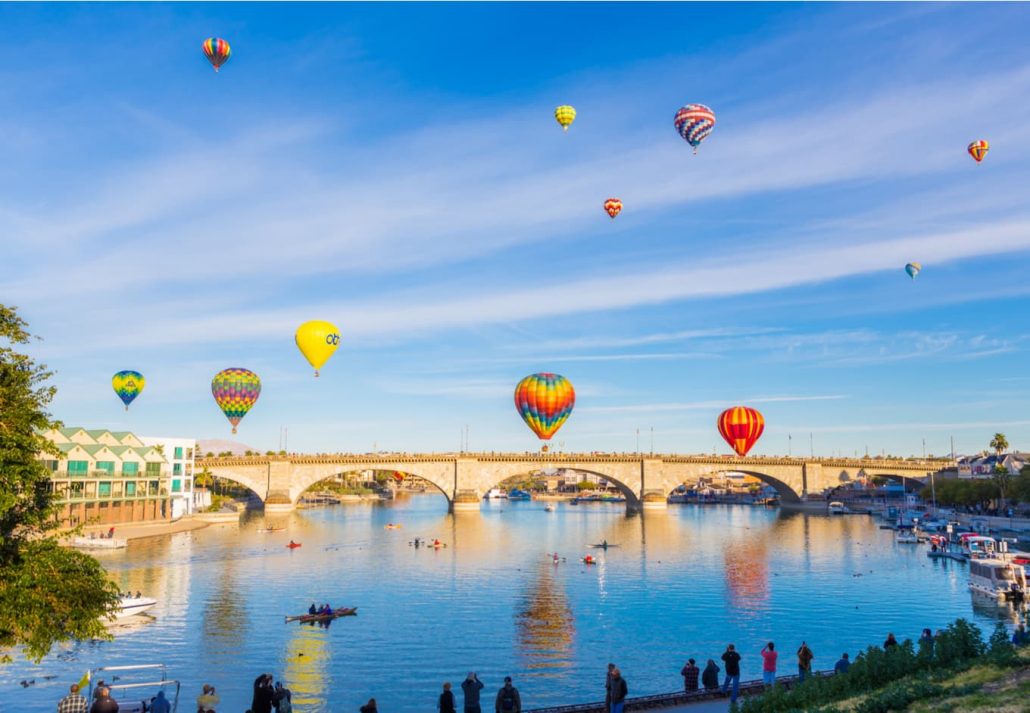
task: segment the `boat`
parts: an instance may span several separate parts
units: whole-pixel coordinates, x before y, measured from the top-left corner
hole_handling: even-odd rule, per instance
[[[531,494],[527,491],[522,490],[518,489],[512,489],[508,494],[508,500],[527,501],[531,500]]]
[[[356,616],[357,611],[357,607],[339,609],[334,611],[330,614],[307,614],[292,616],[285,616],[285,624],[296,621],[301,623],[320,622],[328,621],[345,616]]]
[[[969,559],[990,559],[994,558],[996,552],[998,543],[994,538],[986,536],[964,533],[959,538],[962,549]]]
[[[829,514],[834,515],[840,515],[848,513],[848,509],[843,502],[837,501],[831,501],[828,506],[828,510]]]
[[[102,549],[102,550],[127,548],[127,540],[122,538],[76,536],[70,540],[70,545],[75,548],[80,549]]]
[[[895,538],[895,543],[908,544],[917,544],[920,542],[920,538],[916,534],[909,532],[899,531]]]
[[[620,546],[617,544],[612,544],[605,542],[604,543],[590,544],[590,547],[595,548],[607,549],[612,548],[616,548]]]
[[[993,598],[1011,601],[1021,601],[1026,597],[1027,589],[1027,579],[1024,567],[1007,560],[995,558],[973,559],[969,563],[970,580],[968,585],[971,591],[986,595]]]
[[[556,508],[554,504],[549,503],[545,506],[544,510],[547,512],[555,512]]]
[[[298,548],[302,546],[302,543],[296,543],[292,541],[286,545],[285,546],[290,549],[293,549]]]
[[[391,523],[384,526],[384,529],[389,530],[394,530],[401,529],[401,525],[399,524],[395,524]]]
[[[268,527],[264,528],[260,528],[255,531],[262,533],[267,533],[280,532],[285,531],[286,527]]]
[[[588,555],[581,559],[581,562],[588,565],[592,565],[597,563],[596,559],[589,555]]]
[[[157,604],[157,600],[149,597],[140,596],[122,595],[119,602],[119,607],[115,615],[115,619],[121,619],[142,614],[150,610]]]
[[[487,493],[485,497],[487,499],[507,499],[508,495],[503,489],[499,488],[491,488]]]

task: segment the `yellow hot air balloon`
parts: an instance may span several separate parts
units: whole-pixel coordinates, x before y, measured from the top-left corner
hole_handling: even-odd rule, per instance
[[[304,323],[296,330],[295,341],[300,351],[315,370],[315,377],[319,376],[319,370],[334,353],[340,342],[339,328],[329,322],[318,320],[313,320]]]
[[[556,107],[554,114],[556,120],[562,127],[564,131],[568,132],[568,127],[572,124],[576,117],[576,112],[575,108],[569,105],[564,105]]]

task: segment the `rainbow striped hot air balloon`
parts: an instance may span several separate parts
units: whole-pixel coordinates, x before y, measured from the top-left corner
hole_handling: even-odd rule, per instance
[[[764,429],[764,419],[761,413],[752,408],[743,406],[734,406],[721,413],[717,421],[717,426],[720,434],[739,456],[744,457],[755,444],[762,434]]]
[[[687,104],[678,110],[674,119],[674,124],[681,137],[691,145],[695,155],[701,142],[705,140],[712,131],[716,122],[714,112],[707,106],[700,104]]]
[[[990,149],[989,141],[984,140],[977,140],[972,142],[968,145],[967,150],[971,157],[979,164],[987,154]]]
[[[229,44],[225,39],[211,37],[205,40],[202,44],[202,48],[205,55],[214,68],[217,73],[221,66],[227,62],[231,55],[231,49]]]
[[[542,440],[550,440],[566,421],[573,410],[575,399],[575,392],[571,382],[561,375],[550,373],[536,373],[522,379],[515,388],[514,399],[517,411],[528,426]]]
[[[112,387],[125,406],[126,412],[129,406],[141,392],[145,385],[145,379],[140,372],[132,370],[123,370],[116,373],[112,378]]]
[[[212,380],[211,388],[214,399],[232,425],[232,433],[236,435],[238,424],[256,402],[261,392],[261,383],[258,375],[244,368],[228,368],[217,373]]]
[[[605,201],[603,206],[605,211],[609,214],[609,216],[613,219],[620,213],[623,207],[622,201],[617,198],[610,198]]]
[[[572,124],[576,117],[576,112],[575,108],[569,105],[564,105],[556,107],[554,114],[556,120],[561,126],[566,133],[570,125]]]

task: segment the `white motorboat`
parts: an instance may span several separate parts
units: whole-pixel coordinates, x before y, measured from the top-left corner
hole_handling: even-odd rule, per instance
[[[834,515],[839,515],[846,514],[848,510],[844,503],[839,501],[834,501],[829,503],[828,508],[829,514]]]
[[[492,488],[487,492],[486,497],[488,499],[507,499],[508,495],[503,489],[499,488]]]
[[[1027,591],[1027,579],[1024,567],[1002,559],[989,558],[970,560],[969,565],[970,580],[969,585],[970,590],[997,599],[1012,601],[1021,601],[1025,598]]]
[[[555,512],[556,508],[554,504],[547,504],[544,508],[546,512]]]
[[[920,542],[920,538],[915,534],[911,532],[899,531],[895,538],[895,542],[903,544],[917,544]]]
[[[149,597],[139,596],[121,595],[119,608],[116,614],[116,619],[121,619],[142,614],[150,610],[157,604],[157,600]]]
[[[127,540],[119,538],[76,536],[70,540],[69,544],[78,549],[119,549],[127,547]]]

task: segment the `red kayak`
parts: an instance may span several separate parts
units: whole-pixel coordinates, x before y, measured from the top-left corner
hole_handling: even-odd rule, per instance
[[[296,543],[291,541],[290,543],[286,545],[287,548],[294,549],[302,546],[302,543]]]

